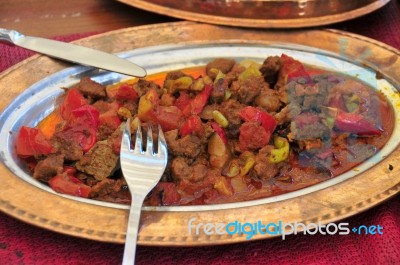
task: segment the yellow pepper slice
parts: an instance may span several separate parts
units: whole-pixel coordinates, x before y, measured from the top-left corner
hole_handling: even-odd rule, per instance
[[[217,110],[214,110],[212,113],[213,118],[220,126],[224,128],[228,127],[229,123],[229,122],[223,114]]]
[[[272,163],[278,163],[283,161],[287,159],[289,155],[289,143],[287,139],[282,137],[276,136],[274,139],[274,145],[276,148],[271,151],[271,154],[269,160]]]
[[[255,157],[253,153],[249,151],[245,151],[240,155],[240,159],[243,165],[240,170],[240,176],[243,176],[247,174],[254,165],[255,163]]]
[[[230,183],[225,177],[219,177],[214,184],[214,189],[215,189],[222,195],[228,196],[232,196],[233,194],[233,189]]]
[[[239,81],[243,81],[251,77],[257,77],[262,75],[262,74],[259,69],[259,66],[256,64],[251,64],[248,68],[239,75],[239,78],[238,76]]]

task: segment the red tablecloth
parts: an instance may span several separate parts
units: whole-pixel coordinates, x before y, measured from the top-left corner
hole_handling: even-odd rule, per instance
[[[400,196],[398,195],[390,200],[374,208],[346,220],[351,226],[364,225],[380,225],[384,227],[384,235],[358,235],[352,234],[344,236],[337,235],[333,236],[314,235],[300,236],[291,236],[284,241],[279,238],[254,242],[249,242],[232,245],[190,248],[150,247],[139,247],[137,254],[137,264],[287,264],[400,264]],[[103,243],[70,237],[28,225],[0,212],[0,264],[121,264],[123,252],[123,245]],[[382,9],[364,17],[348,22],[332,25],[331,27],[364,35],[381,41],[400,49],[400,1],[393,1]],[[0,72],[34,53],[0,44]],[[69,41],[89,35],[89,34],[58,37],[58,40]]]

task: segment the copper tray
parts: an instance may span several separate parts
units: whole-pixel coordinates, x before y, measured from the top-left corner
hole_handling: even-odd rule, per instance
[[[230,54],[258,59],[268,53],[284,50],[311,63],[326,57],[332,60],[321,60],[328,67],[353,67],[360,70],[353,73],[368,82],[368,78],[376,81],[375,75],[377,70],[383,78],[375,83],[390,99],[395,106],[396,118],[395,133],[379,157],[375,157],[349,173],[299,191],[265,199],[235,204],[183,207],[146,207],[142,214],[139,244],[157,246],[188,246],[232,243],[246,241],[245,235],[223,235],[189,234],[188,221],[194,217],[197,223],[214,223],[238,221],[254,223],[259,220],[267,222],[296,222],[325,224],[351,216],[372,207],[400,192],[400,175],[398,142],[400,130],[398,125],[400,100],[397,90],[400,86],[400,72],[399,51],[376,41],[356,35],[334,30],[290,31],[275,31],[249,30],[187,22],[177,22],[118,30],[80,40],[75,43],[114,53],[124,52],[121,56],[136,58],[137,62],[151,71],[153,62],[164,69],[189,66],[184,61],[185,56],[192,58],[192,63],[203,64],[202,56],[217,57]],[[13,161],[13,135],[20,124],[33,124],[27,115],[23,121],[13,115],[24,108],[24,103],[10,109],[22,96],[43,83],[48,87],[32,97],[45,93],[53,93],[55,76],[64,75],[65,79],[76,78],[83,74],[101,78],[108,74],[88,68],[70,65],[44,56],[33,56],[0,74],[0,88],[3,96],[0,104],[1,122],[16,125],[14,129],[0,129],[1,149],[10,151],[0,151],[0,181],[1,185],[0,200],[0,210],[25,222],[60,233],[99,241],[124,243],[128,211],[126,206],[95,203],[91,200],[59,195],[30,179],[24,179],[23,172],[10,165]],[[158,53],[169,56],[169,60],[160,64],[153,55]],[[170,55],[183,49],[182,59]],[[255,235],[252,240],[267,238],[272,235]],[[190,53],[194,49],[204,49],[204,54]],[[56,97],[43,97],[50,105]],[[38,120],[47,113],[33,113]]]
[[[183,0],[179,1],[173,0],[117,0],[135,7],[160,14],[188,20],[214,24],[244,27],[273,28],[296,28],[325,25],[348,20],[367,14],[382,7],[391,0],[356,0],[352,1],[344,0],[333,0],[329,1],[319,0],[206,0]]]

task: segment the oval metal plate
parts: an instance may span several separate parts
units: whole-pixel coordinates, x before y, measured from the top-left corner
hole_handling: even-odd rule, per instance
[[[341,0],[322,1],[314,0],[212,0],[205,1],[201,0],[179,1],[171,0],[117,0],[120,2],[155,13],[188,20],[221,25],[256,28],[301,28],[305,27],[326,25],[356,18],[374,11],[386,5],[391,0],[357,0],[353,1]]]
[[[400,106],[400,98],[396,89],[399,85],[397,51],[387,46],[355,35],[334,31],[267,32],[226,28],[192,23],[172,23],[155,26],[148,26],[116,31],[78,41],[77,43],[116,53],[145,67],[150,74],[204,64],[212,58],[224,56],[239,60],[248,58],[260,61],[269,55],[288,54],[304,62],[355,76],[384,93],[395,107]],[[22,220],[60,232],[87,238],[111,242],[124,242],[128,206],[101,202],[57,194],[46,186],[36,181],[24,171],[15,154],[13,140],[18,128],[23,124],[33,126],[54,109],[55,98],[63,91],[59,87],[67,87],[77,82],[81,76],[88,75],[99,82],[107,84],[119,81],[128,77],[119,74],[104,72],[81,66],[69,67],[42,56],[36,56],[17,65],[0,76],[1,88],[10,87],[0,105],[0,138],[2,142],[0,156],[3,162],[0,168],[1,178],[5,188],[0,197],[0,209]],[[387,145],[375,156],[355,169],[333,179],[298,191],[264,199],[237,203],[206,206],[174,207],[144,207],[139,243],[147,245],[202,245],[245,241],[245,236],[221,236],[189,235],[188,222],[193,217],[199,222],[229,222],[237,220],[244,222],[268,221],[301,222],[326,222],[335,221],[368,208],[398,192],[400,179],[396,166],[391,172],[388,168],[389,164],[395,165],[398,158],[398,142],[400,129],[397,123],[400,116],[396,107],[396,123],[395,130]],[[376,69],[384,75],[384,79],[376,80]],[[35,70],[39,62],[45,71]],[[252,239],[257,239],[271,235],[257,235]]]

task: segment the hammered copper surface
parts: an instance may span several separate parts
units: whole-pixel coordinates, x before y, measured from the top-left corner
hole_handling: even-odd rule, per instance
[[[245,27],[276,28],[295,28],[324,25],[330,24],[355,18],[369,13],[387,4],[391,0],[356,0],[352,1],[342,0],[334,0],[330,1],[318,0],[206,0],[184,0],[180,1],[172,0],[117,0],[129,5],[149,11],[178,18],[195,21],[215,24]]]
[[[313,193],[278,202],[243,208],[224,210],[193,212],[163,212],[147,211],[143,212],[139,237],[139,244],[157,246],[187,246],[222,244],[246,241],[245,235],[188,235],[188,221],[193,217],[197,218],[196,223],[205,222],[215,223],[237,220],[241,222],[256,222],[260,220],[267,222],[282,222],[325,223],[333,222],[358,213],[376,205],[394,195],[400,191],[400,148],[398,147],[388,157],[365,172],[339,184]],[[238,29],[187,22],[182,22],[130,28],[111,32],[76,41],[75,43],[113,53],[130,50],[136,48],[171,43],[210,42],[216,39],[225,40],[239,39],[246,43],[257,43],[266,45],[277,42],[304,45],[321,49],[337,54],[344,54],[337,42],[347,42],[345,54],[346,58],[358,61],[378,70],[397,87],[400,87],[400,72],[399,51],[376,41],[360,36],[333,30],[292,31],[286,32]],[[52,194],[31,185],[11,173],[2,163],[0,173],[1,190],[0,195],[0,209],[6,213],[28,223],[54,231],[74,236],[95,240],[120,243],[124,243],[128,210],[108,208],[75,201]],[[1,111],[23,90],[39,80],[68,66],[69,65],[41,56],[34,56],[16,65],[0,75],[0,87],[2,91]],[[252,240],[272,237],[267,234],[254,236]],[[394,165],[393,169],[389,170],[389,164]]]

